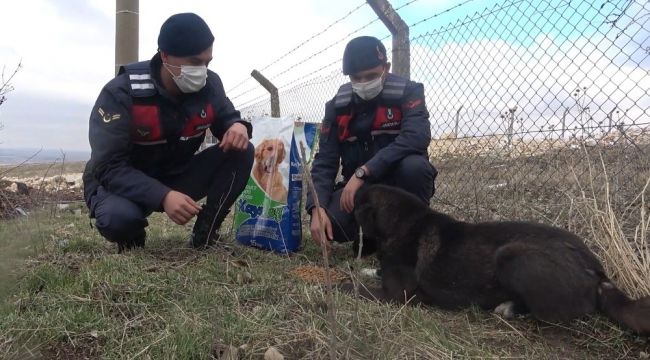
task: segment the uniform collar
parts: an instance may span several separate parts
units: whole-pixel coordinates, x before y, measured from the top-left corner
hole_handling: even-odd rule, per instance
[[[152,80],[158,92],[164,97],[169,100],[173,102],[177,102],[178,100],[169,94],[169,93],[162,85],[162,81],[160,76],[160,71],[162,67],[162,60],[160,55],[161,54],[157,52],[150,61],[150,71]]]

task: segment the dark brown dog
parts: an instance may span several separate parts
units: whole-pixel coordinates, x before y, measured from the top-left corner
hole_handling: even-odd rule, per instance
[[[633,301],[609,281],[599,261],[578,236],[559,228],[528,222],[490,222],[473,224],[459,221],[433,210],[412,195],[399,189],[382,185],[372,185],[357,194],[355,201],[355,216],[365,235],[377,239],[377,252],[382,274],[382,289],[372,289],[364,296],[403,303],[408,301],[450,309],[456,309],[475,305],[507,315],[529,312],[538,319],[551,322],[563,322],[599,311],[618,323],[640,334],[650,334],[650,296]]]

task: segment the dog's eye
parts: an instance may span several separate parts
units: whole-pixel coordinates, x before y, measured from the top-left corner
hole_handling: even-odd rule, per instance
[[[267,147],[268,152],[269,151],[273,151],[273,147],[269,146],[271,147]]]

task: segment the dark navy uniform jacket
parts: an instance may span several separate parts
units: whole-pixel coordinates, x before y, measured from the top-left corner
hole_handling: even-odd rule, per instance
[[[128,199],[147,209],[155,210],[160,208],[162,200],[170,189],[159,180],[183,173],[187,168],[191,157],[196,153],[204,139],[206,130],[210,130],[220,140],[228,128],[236,122],[241,122],[247,127],[249,138],[253,135],[250,123],[241,120],[240,114],[225,95],[221,80],[215,72],[208,71],[207,85],[197,93],[183,95],[180,101],[171,97],[162,86],[160,79],[161,58],[157,53],[151,60],[128,65],[120,70],[120,74],[104,86],[91,113],[89,127],[89,139],[91,147],[91,158],[87,164],[83,175],[85,200],[88,204],[100,185],[111,193]]]
[[[341,86],[336,96],[326,104],[319,144],[319,150],[314,159],[311,172],[321,207],[327,207],[335,187],[335,183],[340,167],[343,178],[346,182],[353,174],[356,168],[365,164],[369,170],[372,180],[380,180],[401,160],[407,156],[415,154],[420,155],[428,159],[427,150],[431,140],[431,133],[429,115],[425,103],[423,85],[389,73],[381,94],[371,101],[365,101],[353,94],[350,82]],[[309,213],[314,206],[312,197],[308,193],[306,208]]]

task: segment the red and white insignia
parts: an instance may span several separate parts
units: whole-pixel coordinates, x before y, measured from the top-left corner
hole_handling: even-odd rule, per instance
[[[408,102],[406,105],[407,108],[411,109],[421,104],[422,102],[421,98],[416,100],[413,100]]]

